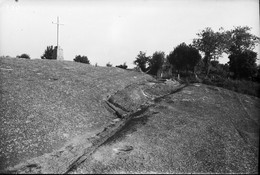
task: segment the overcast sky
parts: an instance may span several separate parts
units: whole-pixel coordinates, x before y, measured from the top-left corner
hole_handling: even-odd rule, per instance
[[[113,64],[113,66],[125,63],[130,67],[133,67],[133,62],[140,51],[145,51],[147,55],[151,55],[156,51],[164,51],[167,55],[171,51],[179,44],[183,42],[190,44],[195,37],[196,39],[196,34],[207,27],[211,27],[215,32],[221,27],[227,30],[231,29],[235,26],[247,26],[252,27],[251,33],[259,36],[259,4],[258,0],[17,0],[0,0],[0,55],[16,56],[25,53],[29,54],[32,58],[40,58],[47,46],[56,45],[57,41],[56,33],[57,27],[51,22],[56,22],[58,16],[64,25],[60,27],[60,44],[64,51],[64,56],[65,60],[72,60],[77,55],[86,55],[92,64],[96,64],[103,66],[109,62]],[[220,59],[221,64],[229,60],[225,57]],[[259,59],[259,46],[256,49]]]

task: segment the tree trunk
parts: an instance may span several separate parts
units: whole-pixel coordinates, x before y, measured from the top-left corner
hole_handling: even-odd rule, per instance
[[[210,65],[211,67],[210,60],[210,54],[208,53],[206,53],[204,58],[205,68],[206,76],[204,77],[208,77],[208,76],[210,72]]]
[[[208,64],[207,69],[206,77],[208,77],[209,73],[210,73],[211,66],[212,65]]]

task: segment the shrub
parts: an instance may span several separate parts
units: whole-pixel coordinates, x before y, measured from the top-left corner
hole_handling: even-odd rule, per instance
[[[122,64],[124,65],[117,65],[116,67],[124,69],[127,69],[128,65],[127,67],[126,63]]]
[[[74,59],[72,59],[76,62],[85,63],[86,64],[90,64],[90,62],[88,58],[87,57],[87,56],[76,55]]]
[[[207,78],[203,79],[203,82],[204,84],[216,86],[231,90],[236,92],[245,94],[250,95],[257,96],[255,97],[260,97],[259,91],[260,89],[260,85],[259,83],[246,80],[235,80],[231,79],[223,78],[219,76],[218,77],[211,78],[213,79]]]
[[[30,56],[27,54],[24,53],[15,57],[20,58],[30,59]]]
[[[109,61],[106,65],[106,67],[112,67],[112,65]]]
[[[47,46],[46,51],[45,49],[43,56],[42,54],[41,59],[56,59],[54,56],[54,47],[52,46]]]

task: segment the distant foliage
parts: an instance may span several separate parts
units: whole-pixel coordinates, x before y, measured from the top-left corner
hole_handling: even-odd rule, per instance
[[[257,68],[257,73],[256,78],[255,76],[256,81],[260,83],[260,65],[258,65]]]
[[[136,58],[136,60],[134,62],[135,66],[136,64],[138,68],[139,67],[144,73],[147,69],[148,60],[151,58],[148,56],[146,56],[146,54],[147,53],[140,51]]]
[[[206,84],[220,87],[234,91],[240,93],[251,95],[258,97],[260,97],[260,93],[259,92],[260,88],[260,84],[256,82],[245,80],[236,80],[219,77],[214,77],[216,78],[207,79],[203,79],[203,83]]]
[[[229,68],[234,74],[234,78],[237,79],[251,79],[257,74],[257,70],[256,59],[257,53],[250,50],[246,50],[242,52],[233,53],[227,58],[229,58],[229,62],[228,63],[230,67]]]
[[[193,42],[193,46],[204,54],[203,62],[205,67],[204,67],[206,74],[207,77],[210,72],[211,64],[210,64],[212,59],[216,60],[220,56],[221,56],[225,49],[225,36],[222,31],[223,29],[224,28],[219,28],[221,29],[217,32],[214,32],[211,28],[207,27],[207,28],[203,30],[199,33],[197,33],[197,35],[199,38],[194,39]]]
[[[175,68],[178,72],[183,71],[191,71],[195,72],[195,67],[199,62],[201,60],[201,56],[198,51],[197,49],[190,45],[188,46],[184,43],[182,43],[176,47],[167,57],[167,58],[169,61]]]
[[[126,63],[122,64],[124,65],[120,64],[122,65],[117,65],[116,67],[124,69],[127,69],[128,65],[127,67]]]
[[[56,59],[54,56],[54,47],[52,46],[47,46],[46,51],[45,49],[43,56],[42,54],[41,59]]]
[[[193,46],[200,50],[204,55],[203,59],[205,68],[206,76],[208,76],[212,67],[211,62],[213,60],[217,60],[223,53],[227,53],[232,60],[229,61],[235,64],[240,64],[241,60],[238,55],[244,55],[249,53],[248,50],[252,51],[259,42],[260,38],[250,33],[251,28],[247,26],[238,26],[233,29],[228,31],[224,31],[224,29],[220,27],[219,31],[215,32],[210,28],[207,28],[201,32],[197,34],[199,38],[193,39]],[[234,72],[236,78],[241,76],[238,74],[238,70],[231,68]],[[249,54],[245,57],[250,57]],[[236,63],[234,62],[239,61]]]
[[[106,65],[106,67],[112,67],[112,65],[109,61]]]
[[[225,41],[225,52],[228,54],[241,53],[247,50],[253,50],[258,43],[259,45],[260,39],[260,38],[250,33],[251,28],[247,26],[242,26],[244,27],[238,26],[233,29],[224,33]]]
[[[85,63],[86,64],[90,64],[90,62],[88,58],[87,57],[87,56],[76,55],[74,59],[72,59],[76,62]]]
[[[11,58],[11,56],[7,55],[1,55],[0,58]]]
[[[154,53],[152,57],[149,57],[148,62],[149,67],[148,68],[148,74],[154,75],[158,75],[157,74],[160,69],[162,69],[163,64],[165,59],[165,53],[161,51],[158,51]]]
[[[29,55],[24,53],[25,54],[22,54],[15,57],[20,58],[30,59],[30,56]]]
[[[229,71],[229,65],[227,64],[221,64],[217,61],[211,61],[211,65],[212,65],[211,69],[211,73],[212,75],[216,75],[221,77],[224,78],[228,78],[229,74],[230,74]]]
[[[229,55],[229,61],[228,63],[230,67],[230,71],[234,73],[233,78],[238,79],[252,79],[257,76],[257,68],[256,61],[257,53],[253,51],[253,50],[258,43],[259,45],[260,38],[250,33],[251,28],[247,26],[243,27],[239,26],[237,27],[236,27],[232,30],[225,33],[227,39],[226,46],[226,51]]]

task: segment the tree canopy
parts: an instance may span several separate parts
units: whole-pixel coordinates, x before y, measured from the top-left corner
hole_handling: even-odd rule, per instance
[[[254,52],[250,50],[246,50],[239,53],[233,53],[228,57],[229,59],[229,63],[228,61],[229,66],[229,70],[233,72],[234,74],[234,78],[239,79],[250,79],[257,73],[256,56],[257,56],[256,52]]]
[[[144,73],[147,69],[148,60],[151,58],[148,56],[146,56],[146,54],[147,53],[140,51],[136,58],[136,60],[134,62],[135,66],[136,64],[138,68],[139,67]]]
[[[88,58],[87,57],[87,56],[76,55],[74,59],[75,62],[85,63],[86,64],[90,64],[90,62]]]
[[[229,31],[224,32],[223,37],[224,35],[225,41],[225,52],[229,54],[240,53],[241,53],[247,50],[253,50],[258,43],[259,45],[260,38],[250,33],[251,28],[247,26],[242,26],[244,27],[238,26],[233,29]]]
[[[226,48],[225,52],[229,54],[229,63],[228,61],[230,71],[234,73],[234,78],[250,79],[251,78],[255,75],[257,71],[256,62],[257,53],[253,51],[253,50],[258,43],[259,45],[259,37],[256,36],[250,33],[251,28],[247,26],[242,27],[238,26],[231,30],[225,32],[226,44]]]
[[[124,69],[127,69],[128,65],[127,67],[126,62],[123,63],[125,64],[117,65],[116,67]]]
[[[188,71],[189,70],[194,71],[195,69],[195,67],[201,59],[201,55],[199,53],[197,49],[190,45],[188,46],[184,43],[182,43],[176,47],[167,57],[167,58],[172,65],[179,71],[184,70]]]
[[[161,69],[164,62],[165,57],[165,53],[161,51],[156,51],[158,52],[153,53],[152,57],[148,59],[148,66],[149,64],[148,71],[149,69],[148,73],[152,75],[157,75],[158,70]]]
[[[46,51],[45,49],[43,56],[42,54],[41,59],[56,59],[54,56],[54,47],[52,46],[47,46]]]
[[[203,30],[199,33],[197,33],[197,35],[199,38],[194,39],[192,45],[197,49],[203,53],[204,55],[203,62],[204,60],[205,69],[208,76],[210,69],[210,62],[212,59],[217,60],[219,56],[221,56],[224,51],[225,45],[225,38],[223,34],[223,28],[220,28],[218,32],[214,32],[211,28],[207,27],[207,28]]]
[[[20,55],[15,56],[18,58],[21,58],[30,59],[30,56],[28,54],[24,53]]]
[[[112,65],[109,61],[106,65],[106,67],[112,67]]]

